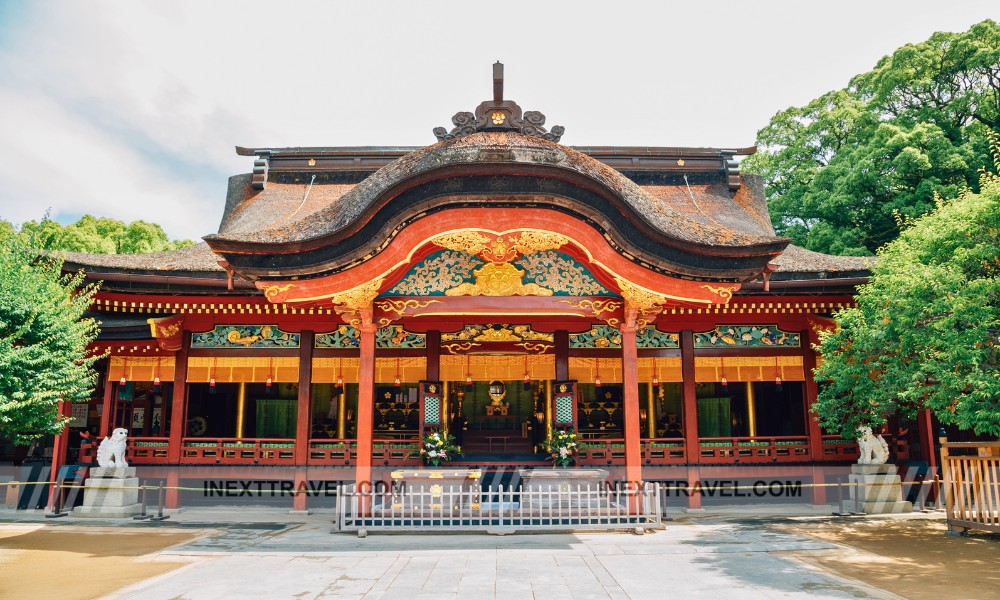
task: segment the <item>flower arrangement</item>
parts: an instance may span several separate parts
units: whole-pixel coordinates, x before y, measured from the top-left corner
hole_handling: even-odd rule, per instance
[[[448,461],[455,455],[461,455],[461,447],[456,445],[454,436],[448,435],[434,431],[424,435],[419,451],[419,453],[425,465],[434,466],[439,466]]]
[[[541,445],[544,450],[549,453],[554,466],[558,466],[563,467],[572,465],[575,461],[575,457],[579,450],[579,446],[577,441],[578,434],[570,428],[566,430],[553,430],[550,435]]]

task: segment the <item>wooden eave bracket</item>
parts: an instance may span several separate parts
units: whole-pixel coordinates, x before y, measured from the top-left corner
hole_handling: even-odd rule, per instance
[[[183,342],[183,329],[184,315],[174,315],[169,317],[155,318],[150,318],[146,320],[150,327],[151,336],[156,339],[160,348],[165,351],[175,352],[181,349]]]
[[[775,263],[768,263],[762,272],[763,287],[763,291],[768,292],[770,291],[770,279],[773,272],[777,270],[779,266]]]

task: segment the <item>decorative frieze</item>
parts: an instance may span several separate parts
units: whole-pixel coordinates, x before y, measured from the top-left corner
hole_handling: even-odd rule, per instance
[[[775,325],[721,325],[709,331],[694,333],[694,344],[696,348],[731,347],[755,348],[778,347],[801,347],[800,334],[793,332],[787,332],[780,329]]]
[[[217,325],[213,330],[200,333],[196,333],[192,336],[191,347],[197,349],[289,349],[300,348],[300,335],[296,333],[285,332],[274,325]]]

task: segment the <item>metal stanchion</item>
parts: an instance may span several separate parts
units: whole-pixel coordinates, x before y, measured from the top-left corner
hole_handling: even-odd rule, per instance
[[[149,521],[162,521],[168,519],[169,516],[163,516],[164,504],[164,484],[162,479],[159,484],[158,497],[158,509],[156,517],[150,517]]]
[[[45,514],[45,518],[58,518],[67,516],[69,514],[62,511],[62,487],[58,478],[53,485],[53,491],[54,499],[52,507],[53,511],[50,513]]]
[[[851,516],[863,516],[867,514],[864,511],[860,510],[860,481],[856,479],[854,483],[854,508],[855,510],[851,512]]]
[[[139,515],[133,516],[133,520],[143,520],[148,519],[152,516],[147,514],[147,492],[145,483],[145,479],[140,482],[141,500],[141,511]]]
[[[839,479],[837,480],[838,502],[838,510],[832,513],[835,516],[841,516],[839,517],[849,516],[849,513],[845,512],[844,506],[843,489],[843,481]]]

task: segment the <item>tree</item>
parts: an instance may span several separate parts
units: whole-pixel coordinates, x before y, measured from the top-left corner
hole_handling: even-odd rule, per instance
[[[869,282],[859,290],[856,307],[837,313],[837,330],[820,334],[822,362],[816,372],[817,381],[824,382],[814,409],[823,428],[853,437],[861,424],[877,427],[885,423],[886,415],[897,412],[910,419],[921,409],[930,408],[940,420],[980,434],[1000,436],[1000,228],[1000,177],[983,173],[979,194],[966,190],[953,200],[939,200],[933,213],[905,224],[901,236],[880,251]],[[1000,167],[1000,144],[995,145],[994,157]]]
[[[189,240],[170,240],[160,226],[140,220],[127,224],[121,221],[107,218],[96,218],[90,215],[85,215],[75,223],[63,227],[46,216],[40,222],[30,221],[22,224],[20,236],[23,244],[31,240],[32,246],[42,250],[58,250],[110,254],[132,254],[153,252],[183,248],[195,244]]]
[[[13,438],[15,444],[23,445],[38,437],[61,432],[66,420],[57,414],[58,400],[85,401],[90,398],[97,377],[92,365],[98,356],[88,354],[88,346],[97,336],[98,327],[94,320],[83,317],[96,290],[96,286],[84,285],[84,274],[62,275],[62,261],[57,258],[42,256],[25,244],[9,223],[0,222],[0,312],[0,436]]]
[[[847,88],[826,94],[804,106],[779,111],[758,134],[759,152],[745,160],[741,169],[764,176],[773,223],[777,232],[812,250],[838,254],[871,254],[899,234],[899,217],[914,218],[934,208],[935,194],[951,198],[966,187],[977,188],[979,169],[988,165],[989,135],[1000,132],[1000,26],[988,19],[963,33],[936,33],[923,43],[907,45],[879,61],[872,71],[854,77]]]

